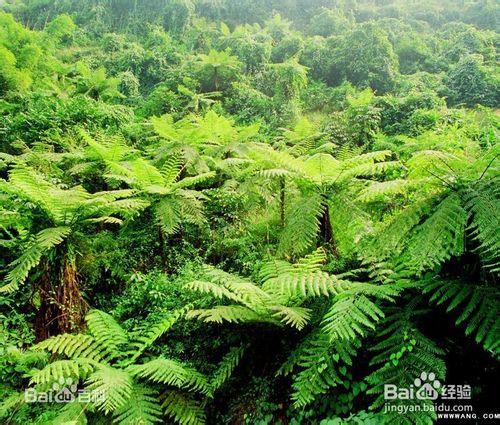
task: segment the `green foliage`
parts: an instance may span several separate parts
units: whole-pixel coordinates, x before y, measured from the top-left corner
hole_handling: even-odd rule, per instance
[[[492,1],[353,1],[293,0],[191,1],[94,1],[10,0],[0,4],[0,412],[0,422],[12,424],[230,424],[334,424],[349,423],[426,424],[443,421],[430,400],[384,400],[384,385],[411,388],[422,373],[433,374],[443,384],[471,384],[474,412],[492,409],[499,355],[498,291],[499,243],[497,27],[498,6]],[[27,389],[40,393],[79,392],[71,403],[26,403],[22,392]],[[83,392],[104,396],[88,400]]]
[[[499,87],[498,77],[492,71],[488,70],[483,67],[481,57],[467,56],[462,58],[448,76],[446,82],[449,92],[449,100],[451,105],[464,105],[470,107],[479,104],[490,106],[498,105]]]
[[[493,355],[498,356],[499,350],[498,344],[499,322],[494,307],[498,302],[498,292],[494,287],[486,286],[480,287],[462,282],[450,281],[439,281],[422,283],[424,293],[429,295],[429,300],[439,305],[447,306],[446,311],[449,312],[456,309],[460,309],[460,314],[456,321],[457,325],[468,323],[464,332],[468,335],[475,333],[475,339],[477,343],[482,343],[485,349],[491,351]]]
[[[163,412],[180,423],[203,423],[204,412],[199,402],[178,391],[168,390],[161,406],[155,389],[139,382],[148,381],[154,384],[161,384],[166,388],[176,388],[210,397],[214,391],[224,383],[237,365],[242,354],[241,348],[231,352],[224,358],[212,381],[196,370],[176,360],[159,357],[138,363],[138,360],[146,350],[150,349],[155,341],[172,326],[173,322],[186,312],[167,316],[151,330],[140,330],[130,335],[108,314],[98,310],[92,310],[86,317],[90,334],[64,334],[50,338],[38,344],[33,348],[65,355],[67,359],[54,361],[32,375],[31,382],[38,384],[52,383],[70,377],[77,381],[83,380],[87,391],[104,395],[92,402],[94,407],[106,415],[112,412],[118,423],[135,423],[140,420],[146,423],[160,422]]]

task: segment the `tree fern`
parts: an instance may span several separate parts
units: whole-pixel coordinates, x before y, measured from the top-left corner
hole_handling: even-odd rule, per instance
[[[26,241],[23,253],[10,264],[10,269],[6,279],[7,284],[0,289],[1,292],[12,291],[28,278],[31,270],[44,258],[46,289],[40,284],[41,310],[48,305],[54,306],[47,311],[54,317],[46,318],[51,326],[37,326],[40,339],[56,333],[70,329],[82,323],[86,305],[79,291],[75,256],[78,251],[78,239],[74,234],[81,231],[91,222],[113,221],[120,223],[119,217],[130,217],[145,207],[145,203],[133,198],[134,191],[112,191],[90,194],[81,186],[69,187],[55,183],[49,176],[44,176],[25,164],[19,163],[8,172],[8,181],[0,180],[0,191],[10,199],[18,212],[30,216],[39,215],[38,219],[30,221],[31,232],[36,234],[32,240]],[[58,294],[72,292],[74,296],[57,299]],[[56,295],[56,300],[50,299],[49,294],[52,290]],[[50,256],[56,249],[60,251],[57,256]]]
[[[188,423],[196,419],[201,424],[204,418],[204,413],[200,404],[189,397],[188,392],[196,392],[200,399],[211,397],[213,392],[226,380],[238,363],[243,350],[235,350],[224,359],[212,381],[198,371],[175,360],[161,357],[155,358],[148,357],[146,362],[138,362],[144,352],[180,318],[184,316],[189,306],[165,316],[150,329],[139,329],[129,334],[109,315],[101,311],[92,310],[87,316],[89,335],[62,334],[48,339],[34,346],[35,350],[45,350],[68,357],[68,359],[56,359],[41,369],[32,372],[32,383],[46,385],[56,380],[72,378],[77,382],[84,381],[86,391],[103,396],[92,399],[92,406],[107,416],[112,413],[116,422],[125,424],[134,423],[154,424],[162,421],[163,410],[177,422]],[[177,388],[183,392],[178,391],[161,405],[156,392],[152,388],[158,387]]]
[[[6,277],[7,284],[0,288],[0,292],[11,292],[17,289],[19,285],[27,278],[29,273],[32,268],[38,265],[41,259],[46,253],[49,250],[63,242],[63,241],[72,230],[66,226],[59,226],[61,227],[48,228],[41,231],[35,236],[34,240],[21,256],[15,260],[10,265],[11,269]]]

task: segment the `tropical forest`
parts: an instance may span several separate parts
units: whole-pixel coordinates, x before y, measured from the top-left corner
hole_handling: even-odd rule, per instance
[[[0,425],[155,425],[348,425],[493,424],[500,420],[498,397],[500,374],[500,163],[500,70],[498,61],[500,4],[497,0],[0,0]]]

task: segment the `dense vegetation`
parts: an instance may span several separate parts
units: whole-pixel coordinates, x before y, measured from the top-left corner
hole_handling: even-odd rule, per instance
[[[441,382],[472,385],[472,404],[478,413],[494,409],[500,346],[498,271],[500,249],[498,111],[500,88],[497,58],[499,5],[495,1],[271,0],[6,0],[0,4],[0,424],[133,424],[170,423],[248,424],[433,423],[438,419],[434,411],[384,412],[383,385],[389,383],[407,388],[421,372],[434,373]],[[26,403],[25,389],[45,391],[70,381],[80,389],[100,391],[105,397],[89,402],[79,399],[69,403]],[[432,404],[431,400],[412,400],[419,405]]]

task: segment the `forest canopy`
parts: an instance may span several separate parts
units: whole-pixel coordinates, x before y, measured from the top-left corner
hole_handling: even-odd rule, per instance
[[[499,144],[498,2],[489,0],[0,0],[0,423],[11,424],[296,424],[447,424],[444,413],[466,403],[471,409],[456,421],[491,419],[495,415],[500,335],[499,306],[500,237]],[[428,389],[427,397],[388,397],[390,390]],[[450,386],[464,391],[449,397]]]

